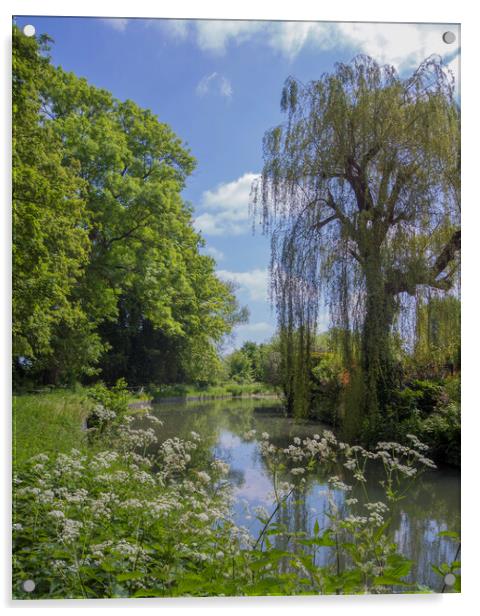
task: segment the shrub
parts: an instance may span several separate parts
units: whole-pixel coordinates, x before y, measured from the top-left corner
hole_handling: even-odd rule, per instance
[[[460,466],[461,456],[461,419],[460,404],[453,402],[438,410],[420,423],[420,433],[423,439],[428,443],[431,448],[433,456],[437,459],[456,466]]]
[[[119,379],[114,387],[109,389],[102,383],[98,383],[89,390],[88,395],[96,404],[88,416],[86,422],[90,437],[97,437],[102,434],[111,430],[120,423],[127,412],[130,396],[127,387],[127,382],[123,379]]]
[[[412,390],[415,392],[417,399],[417,406],[422,413],[429,414],[436,408],[438,404],[444,401],[444,389],[440,384],[426,380],[414,380],[411,385]]]

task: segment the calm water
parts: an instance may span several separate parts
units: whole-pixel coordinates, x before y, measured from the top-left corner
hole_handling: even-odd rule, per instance
[[[271,512],[275,509],[271,499],[272,477],[260,454],[258,441],[245,441],[242,434],[254,428],[258,435],[267,431],[273,444],[287,447],[295,437],[311,436],[326,427],[317,422],[299,422],[285,416],[276,400],[227,400],[209,402],[196,402],[155,405],[153,413],[163,421],[163,426],[158,428],[160,441],[175,436],[188,439],[190,431],[194,430],[202,436],[202,445],[216,457],[222,458],[230,464],[230,481],[235,487],[236,502],[235,513],[238,524],[248,527],[254,535],[258,535],[261,525],[255,518],[252,510],[259,505]],[[460,474],[456,469],[445,468],[424,474],[404,499],[393,510],[392,537],[402,552],[416,563],[413,575],[417,581],[438,590],[441,585],[439,578],[431,571],[430,563],[438,564],[453,559],[458,545],[451,539],[437,537],[441,530],[460,530]],[[319,472],[308,477],[306,496],[303,500],[291,498],[287,508],[279,512],[277,521],[287,524],[291,531],[305,530],[311,533],[316,519],[322,529],[329,525],[325,512],[327,507],[326,480],[331,473],[324,476]],[[378,485],[379,473],[372,467],[368,477],[368,489],[370,500],[382,500],[382,494]],[[334,495],[339,504],[344,499],[341,491]],[[321,551],[325,560],[330,557],[326,550]],[[353,493],[357,498],[361,499],[361,494]]]

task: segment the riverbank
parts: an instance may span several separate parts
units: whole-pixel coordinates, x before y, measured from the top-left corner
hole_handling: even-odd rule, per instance
[[[85,429],[86,421],[95,404],[93,400],[88,395],[88,389],[79,388],[78,390],[61,389],[34,393],[24,393],[12,396],[12,438],[13,468],[21,466],[30,458],[40,453],[67,453],[73,448],[82,450],[88,447]],[[133,408],[148,408],[150,403],[143,393],[141,396],[133,394],[128,397],[129,406]]]
[[[73,448],[82,449],[86,444],[85,433],[82,428],[92,408],[92,402],[83,391],[79,393],[67,390],[29,394],[14,395],[12,401],[12,424],[13,430],[12,437],[13,467],[21,466],[30,458],[40,453],[55,453],[68,452]]]
[[[72,448],[81,449],[87,447],[85,428],[87,418],[94,405],[93,399],[89,398],[85,389],[77,391],[62,389],[60,390],[14,395],[12,399],[12,424],[13,428],[12,439],[13,467],[21,466],[30,458],[40,453],[60,453],[69,452]],[[241,385],[228,393],[225,388],[219,387],[204,389],[176,386],[165,388],[164,393],[182,390],[182,395],[153,398],[152,394],[131,395],[128,400],[128,406],[133,411],[141,411],[150,408],[153,403],[189,402],[241,398],[277,398],[279,393],[255,385]]]
[[[234,382],[228,382],[220,385],[211,385],[200,387],[193,385],[183,384],[163,385],[156,387],[150,387],[148,391],[154,403],[164,402],[191,401],[195,401],[219,399],[226,399],[234,397],[261,396],[279,396],[278,390],[264,383],[257,382],[241,384]]]

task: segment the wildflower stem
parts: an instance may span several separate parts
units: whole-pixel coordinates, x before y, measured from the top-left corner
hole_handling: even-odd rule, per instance
[[[295,487],[292,487],[285,497],[282,498],[277,504],[275,508],[262,529],[262,530],[254,545],[254,550],[256,549],[260,541],[263,537],[270,523],[279,509],[282,503],[286,501],[292,493]]]

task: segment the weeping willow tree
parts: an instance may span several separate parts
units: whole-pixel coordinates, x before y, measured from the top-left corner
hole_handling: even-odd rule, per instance
[[[358,56],[348,64],[337,64],[335,71],[305,85],[293,78],[286,79],[280,104],[286,121],[264,134],[264,164],[261,176],[252,189],[253,207],[271,241],[271,292],[276,306],[282,344],[287,404],[291,412],[304,415],[308,409],[308,376],[311,346],[323,303],[330,308],[331,323],[341,335],[346,368],[360,372],[361,391],[356,395],[364,426],[374,430],[387,403],[393,377],[392,332],[405,296],[415,303],[420,292],[428,287],[449,294],[457,276],[460,241],[459,174],[459,112],[454,97],[453,77],[438,57],[430,57],[408,78],[403,80],[392,66],[381,66],[367,56]]]

